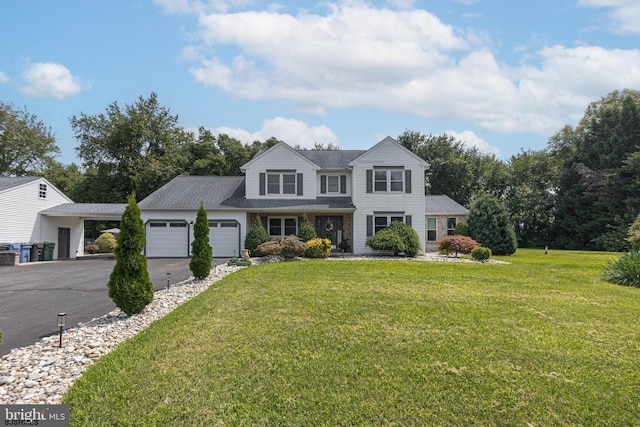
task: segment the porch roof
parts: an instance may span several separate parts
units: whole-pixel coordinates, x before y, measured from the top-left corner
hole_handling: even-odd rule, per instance
[[[78,217],[88,219],[120,219],[128,204],[116,203],[64,203],[41,211],[42,214],[47,216],[68,217]]]

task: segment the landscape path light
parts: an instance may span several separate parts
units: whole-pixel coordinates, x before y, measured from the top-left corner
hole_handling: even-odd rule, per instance
[[[62,339],[63,329],[66,324],[66,320],[67,314],[63,312],[64,313],[58,313],[57,318],[57,326],[60,328],[59,333],[59,346],[61,349],[62,345]]]
[[[171,274],[169,271],[167,274],[166,272],[167,288],[168,289],[170,289]]]

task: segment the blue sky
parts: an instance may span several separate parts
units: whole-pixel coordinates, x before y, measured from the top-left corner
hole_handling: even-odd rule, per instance
[[[548,139],[566,124],[575,125],[588,105],[618,88],[640,89],[640,3],[636,0],[415,0],[359,1],[156,0],[3,1],[0,7],[0,100],[30,111],[55,132],[63,163],[77,162],[74,148],[78,145],[68,120],[72,116],[101,114],[115,100],[122,106],[156,91],[161,104],[179,116],[180,125],[191,130],[203,126],[248,142],[273,136],[292,145],[311,147],[316,142],[337,144],[343,149],[366,149],[388,135],[396,137],[406,129],[432,134],[448,133],[504,160],[524,149],[545,149]]]

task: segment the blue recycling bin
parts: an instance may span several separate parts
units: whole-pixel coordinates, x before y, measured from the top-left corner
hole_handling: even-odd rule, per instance
[[[20,251],[21,249],[21,243],[8,243],[8,250],[11,251]]]
[[[26,263],[30,262],[30,256],[31,252],[32,244],[30,244],[24,243],[20,245],[20,263]]]

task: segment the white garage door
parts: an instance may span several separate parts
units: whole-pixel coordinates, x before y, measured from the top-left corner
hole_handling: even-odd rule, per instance
[[[188,250],[189,240],[188,234],[190,230],[186,222],[178,220],[174,221],[159,221],[155,220],[149,222],[146,227],[146,238],[147,244],[146,253],[147,257],[187,257],[189,254]]]
[[[226,220],[210,220],[209,223],[210,230],[209,237],[210,243],[213,249],[213,257],[236,257],[240,256],[240,226],[238,222]]]

